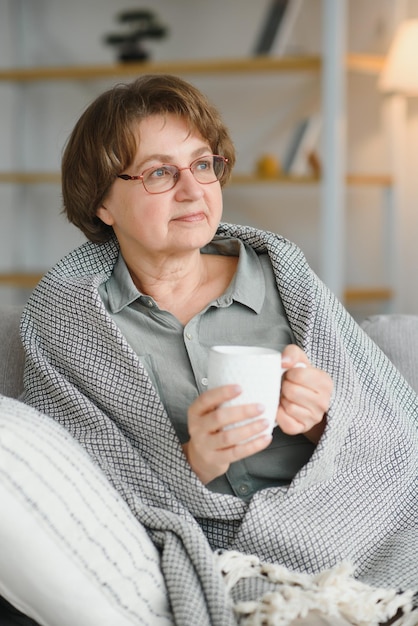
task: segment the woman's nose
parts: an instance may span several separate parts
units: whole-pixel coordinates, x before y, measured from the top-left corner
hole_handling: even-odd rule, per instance
[[[197,181],[189,168],[182,168],[179,173],[179,179],[175,187],[176,192],[176,196],[182,199],[184,195],[184,197],[188,199],[198,199],[203,196],[204,191],[203,189],[203,185]]]

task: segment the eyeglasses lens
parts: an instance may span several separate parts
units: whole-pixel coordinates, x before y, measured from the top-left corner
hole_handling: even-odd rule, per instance
[[[189,169],[197,181],[202,184],[211,184],[222,178],[225,168],[225,162],[224,158],[216,155],[208,155],[195,160],[191,163],[189,167],[180,169],[175,166],[169,165],[163,165],[158,168],[148,171],[143,175],[142,179],[145,189],[150,193],[161,193],[169,190],[173,188],[177,182],[183,169]]]

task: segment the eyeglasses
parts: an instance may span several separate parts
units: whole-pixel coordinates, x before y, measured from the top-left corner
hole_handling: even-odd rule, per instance
[[[146,169],[143,173],[137,176],[132,176],[125,174],[118,175],[117,177],[123,180],[140,180],[148,193],[153,194],[158,194],[166,192],[175,187],[180,177],[181,170],[190,170],[196,181],[202,184],[210,184],[220,180],[225,172],[228,159],[222,156],[216,155],[205,155],[193,161],[188,167],[180,168],[174,165],[164,164]]]

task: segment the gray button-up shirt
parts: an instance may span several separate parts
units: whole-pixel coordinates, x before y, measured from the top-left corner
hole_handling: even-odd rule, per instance
[[[170,312],[160,309],[154,299],[139,292],[134,284],[121,254],[110,279],[100,286],[100,294],[107,310],[147,370],[159,394],[181,442],[188,441],[187,409],[200,393],[207,388],[208,349],[213,345],[251,345],[273,348],[280,351],[288,344],[294,342],[293,334],[288,324],[267,253],[258,255],[252,248],[235,239],[215,239],[202,249],[202,253],[239,256],[237,270],[233,279],[223,295],[210,303],[184,326]],[[243,460],[231,464],[228,472],[207,485],[209,489],[249,499],[255,491],[267,487],[287,484],[311,456],[314,446],[303,435],[289,436],[276,427],[273,432],[273,441],[267,449]]]

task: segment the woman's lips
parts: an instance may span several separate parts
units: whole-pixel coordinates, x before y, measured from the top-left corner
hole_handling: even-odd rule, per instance
[[[174,221],[190,222],[194,222],[201,221],[205,219],[205,214],[202,212],[194,212],[196,213],[185,214],[178,217],[174,218]]]

